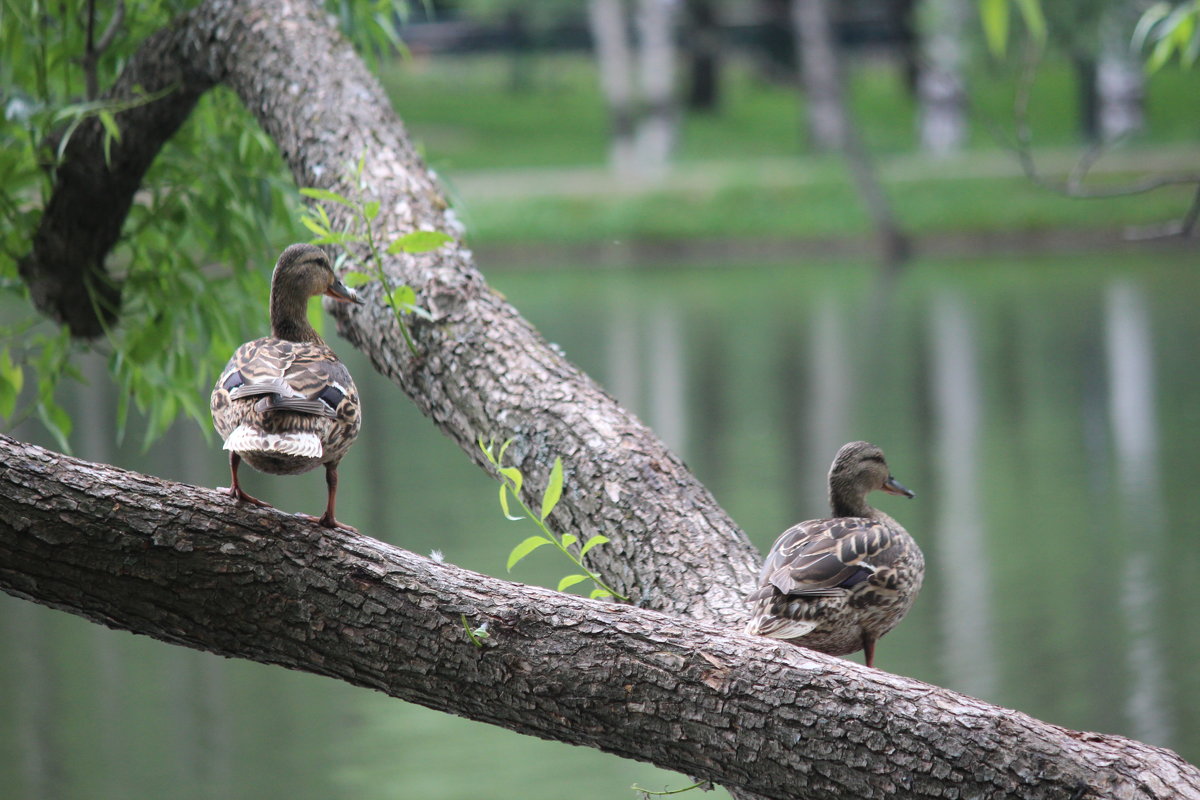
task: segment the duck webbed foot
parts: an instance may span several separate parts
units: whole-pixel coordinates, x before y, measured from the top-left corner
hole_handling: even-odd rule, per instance
[[[234,451],[230,451],[230,461],[231,483],[230,487],[226,490],[230,496],[241,502],[245,502],[259,507],[274,508],[270,504],[254,497],[245,492],[241,487],[238,478],[238,471],[241,461],[240,456]]]

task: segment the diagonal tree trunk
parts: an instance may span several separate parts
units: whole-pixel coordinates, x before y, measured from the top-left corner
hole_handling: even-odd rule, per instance
[[[222,493],[73,459],[0,436],[0,589],[100,622],[178,644],[325,675],[435,708],[541,737],[587,745],[774,798],[1020,797],[1026,800],[1073,798],[1200,798],[1200,772],[1170,752],[1119,737],[1071,732],[954,692],[710,624],[521,585],[438,563],[361,535],[323,528],[271,509],[238,507]],[[488,636],[478,646],[469,639],[463,622],[474,628],[487,623]]]
[[[79,461],[0,439],[0,588],[13,594],[175,643],[317,672],[523,732],[603,748],[774,797],[1016,796],[1027,797],[1200,797],[1200,775],[1173,754],[1116,737],[1073,733],[936,688],[727,631],[745,615],[741,599],[757,565],[752,546],[690,473],[648,430],[545,342],[480,276],[460,242],[433,254],[393,256],[384,263],[390,278],[413,286],[436,320],[413,324],[421,358],[411,358],[375,284],[366,288],[366,306],[337,309],[340,330],[477,462],[476,437],[518,438],[509,451],[534,487],[543,486],[554,455],[563,456],[567,488],[551,523],[584,537],[603,532],[613,543],[592,552],[606,579],[644,608],[602,604],[468,573],[359,536],[316,529],[273,511],[237,507],[213,492]],[[292,0],[209,0],[154,37],[128,62],[118,87],[162,88],[163,65],[187,64],[198,85],[224,83],[236,91],[276,142],[298,183],[353,194],[343,166],[367,154],[366,189],[382,208],[377,224],[387,239],[418,228],[461,232],[375,81],[314,5]],[[131,178],[104,179],[99,148],[78,147],[66,155],[79,168],[60,172],[55,198],[91,197],[91,205],[129,203]],[[51,205],[28,262],[31,270],[87,271],[68,236],[43,245],[64,229],[60,214],[89,212],[86,203]],[[122,147],[156,149],[171,131],[151,104],[121,114]],[[463,616],[472,626],[488,621],[491,637],[478,649],[465,638]]]

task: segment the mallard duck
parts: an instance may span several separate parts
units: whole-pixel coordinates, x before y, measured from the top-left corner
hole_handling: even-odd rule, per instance
[[[341,527],[335,518],[337,466],[354,441],[360,428],[360,401],[350,373],[307,320],[308,297],[325,294],[339,301],[361,303],[355,292],[336,278],[326,253],[311,244],[294,244],[283,250],[274,269],[270,295],[271,335],[243,344],[234,353],[215,384],[210,402],[214,425],[229,453],[231,484],[228,492],[238,500],[265,507],[270,505],[247,494],[239,484],[238,469],[242,460],[261,472],[273,474],[299,474],[324,464],[328,489],[326,510],[319,519],[305,516],[328,528]]]
[[[754,610],[745,632],[776,638],[839,657],[863,649],[866,665],[873,668],[876,641],[893,628],[909,610],[923,582],[925,558],[915,541],[892,517],[868,505],[865,498],[874,489],[911,498],[915,495],[892,477],[880,447],[860,441],[844,444],[835,457],[828,476],[832,518],[801,522],[780,535],[770,550],[759,576],[759,588],[747,597]]]

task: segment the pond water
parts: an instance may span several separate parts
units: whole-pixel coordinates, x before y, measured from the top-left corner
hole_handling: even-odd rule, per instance
[[[920,263],[883,288],[869,266],[845,263],[687,268],[505,271],[489,278],[544,334],[642,417],[676,449],[762,549],[795,521],[825,515],[825,470],[840,443],[862,437],[884,447],[895,476],[918,494],[914,501],[879,495],[876,502],[912,531],[928,556],[926,587],[908,618],[880,644],[876,663],[886,670],[964,691],[1067,727],[1118,733],[1173,747],[1192,762],[1200,759],[1200,627],[1188,621],[1200,606],[1200,537],[1192,502],[1200,435],[1200,282],[1193,253],[1123,254]],[[423,798],[636,798],[629,786],[682,788],[688,779],[640,764],[467,722],[322,678],[200,653],[109,630],[4,595],[0,601],[0,784],[10,798]],[[436,548],[455,564],[501,576],[507,551],[530,531],[501,517],[493,484],[343,342],[333,340],[355,373],[364,397],[366,434],[343,464],[338,517],[369,534],[425,554]],[[191,423],[181,423],[147,453],[111,440],[113,402],[90,394],[73,402],[78,455],[212,487],[228,481],[223,452]],[[287,479],[247,475],[248,490],[288,510],[319,513],[323,480],[315,474]],[[542,550],[515,568],[514,579],[551,584],[566,568]]]

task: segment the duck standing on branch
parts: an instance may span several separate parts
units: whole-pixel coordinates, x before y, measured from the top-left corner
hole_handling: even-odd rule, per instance
[[[362,304],[355,292],[338,280],[324,251],[309,244],[294,244],[283,250],[274,269],[270,297],[271,335],[241,345],[223,370],[212,392],[210,403],[214,425],[230,455],[231,484],[229,493],[238,500],[269,507],[266,503],[247,494],[239,485],[238,469],[242,460],[259,471],[272,474],[299,474],[324,464],[328,490],[326,510],[321,518],[307,517],[328,528],[343,527],[334,519],[338,464],[356,439],[360,425],[360,401],[350,373],[307,320],[307,298],[324,294],[340,301]]]
[[[844,444],[834,459],[828,478],[832,518],[800,522],[779,536],[764,562],[757,589],[747,598],[754,608],[745,632],[776,638],[838,657],[864,649],[866,665],[873,668],[875,642],[894,627],[909,610],[920,589],[924,574],[924,556],[912,537],[890,516],[868,505],[865,498],[874,489],[911,498],[915,495],[892,477],[879,447],[861,441]]]

